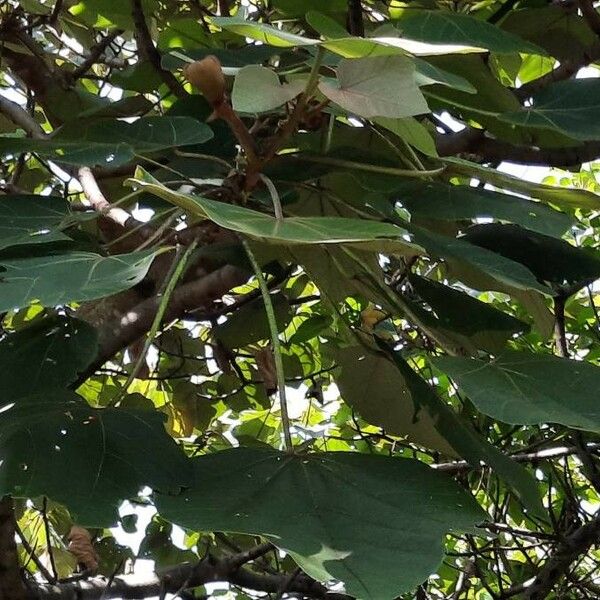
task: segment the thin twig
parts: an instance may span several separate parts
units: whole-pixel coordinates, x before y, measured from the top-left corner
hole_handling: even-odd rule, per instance
[[[36,554],[34,549],[29,542],[17,523],[15,523],[15,530],[25,551],[28,555],[44,578],[50,583],[54,583],[57,581],[45,566]]]
[[[49,557],[51,567],[52,571],[53,581],[58,581],[58,572],[56,566],[55,560],[52,549],[51,542],[51,531],[48,517],[47,512],[47,497],[44,497],[43,500],[42,510],[41,512],[44,525],[46,540],[47,550]]]

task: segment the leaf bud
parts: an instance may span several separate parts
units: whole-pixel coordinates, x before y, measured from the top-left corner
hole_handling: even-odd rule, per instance
[[[219,59],[213,55],[209,55],[202,59],[188,65],[184,68],[183,72],[187,80],[198,89],[213,106],[221,104],[225,97],[225,89],[226,87],[224,74]]]

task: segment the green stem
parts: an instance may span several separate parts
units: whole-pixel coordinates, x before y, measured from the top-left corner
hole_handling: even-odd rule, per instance
[[[325,53],[325,49],[321,46],[319,46],[316,53],[315,61],[313,65],[305,88],[304,93],[305,98],[310,97],[316,89],[318,84],[320,67],[321,67]]]
[[[283,430],[286,449],[290,454],[294,452],[290,429],[290,422],[287,403],[284,372],[280,342],[275,314],[269,290],[259,264],[247,241],[243,239],[243,245],[254,271],[260,289],[264,304],[269,327],[274,356],[277,378],[278,393],[280,402]]]
[[[323,156],[308,155],[297,153],[287,155],[309,162],[368,172],[376,173],[395,176],[425,178],[437,175],[443,172],[445,167],[435,168],[437,169],[419,171],[376,165]]]
[[[198,242],[195,239],[187,248],[180,258],[177,254],[166,278],[164,288],[159,294],[160,298],[160,302],[151,327],[146,338],[142,351],[129,375],[127,380],[121,391],[110,404],[112,407],[120,401],[135,378],[140,369],[149,349],[157,334],[164,317],[169,302],[173,292],[180,278],[184,272],[186,265]]]
[[[279,195],[276,188],[271,179],[264,175],[260,173],[259,177],[263,182],[267,188],[269,192],[272,202],[275,216],[278,221],[282,221],[284,217],[281,203]]]

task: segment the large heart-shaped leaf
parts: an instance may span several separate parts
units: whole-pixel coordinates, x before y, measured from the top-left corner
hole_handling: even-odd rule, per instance
[[[273,70],[257,65],[250,65],[241,69],[236,76],[232,93],[232,101],[234,109],[239,112],[254,113],[267,112],[281,106],[302,92],[305,85],[303,81],[298,81],[282,84],[277,75]]]
[[[69,239],[57,229],[68,213],[68,203],[62,198],[55,196],[17,195],[0,197],[0,249],[18,245],[51,242]]]
[[[408,58],[400,56],[385,56],[359,59],[345,59],[340,62],[337,69],[337,84],[325,80],[319,84],[319,90],[328,98],[346,110],[367,118],[378,117],[401,118],[429,112],[427,104],[416,83],[414,63]]]
[[[518,125],[538,127],[556,130],[578,140],[600,140],[600,120],[598,116],[600,112],[600,80],[593,78],[583,78],[556,82],[549,86],[544,88],[534,96],[531,105],[516,112],[500,114],[499,119]]]
[[[17,497],[33,497],[45,495],[67,506],[81,525],[107,527],[117,520],[119,502],[136,494],[141,487],[149,486],[167,493],[175,493],[189,484],[190,464],[163,426],[164,416],[157,412],[117,408],[95,409],[88,406],[79,396],[67,391],[55,391],[22,399],[11,405],[4,406],[0,416],[0,453],[3,458],[0,468],[0,495],[10,494]]]
[[[439,432],[455,450],[473,466],[485,463],[510,485],[527,508],[542,519],[547,517],[541,502],[536,480],[526,469],[515,462],[478,434],[467,420],[457,414],[441,399],[427,382],[415,373],[405,360],[395,351],[381,341],[380,346],[384,349],[398,370],[415,401],[427,408],[433,419]]]
[[[343,581],[348,594],[366,600],[389,600],[421,583],[439,564],[443,555],[442,537],[449,530],[468,531],[485,518],[485,514],[470,496],[452,480],[430,469],[418,461],[340,452],[309,455],[292,455],[261,448],[240,448],[194,458],[195,484],[179,496],[156,495],[156,503],[161,515],[178,524],[195,530],[228,531],[264,535],[276,545],[290,552],[305,571],[318,579],[326,580],[332,577]],[[260,502],[249,502],[249,498],[260,498]]]
[[[482,413],[508,423],[521,424],[558,423],[572,427],[600,432],[600,406],[593,391],[600,388],[600,368],[585,362],[545,355],[514,351],[508,351],[490,362],[478,359],[467,359],[451,357],[441,357],[433,360],[435,365],[452,377]]]
[[[55,306],[71,302],[97,299],[128,289],[140,282],[145,275],[155,255],[154,251],[144,250],[123,255],[103,256],[88,252],[73,252],[41,257],[28,258],[0,259],[0,312],[28,306],[34,300],[45,306]]]
[[[3,374],[2,397],[5,402],[46,390],[65,386],[75,380],[79,372],[89,365],[95,357],[97,349],[97,335],[95,329],[84,321],[62,316],[55,316],[42,319],[19,331],[8,335],[0,341],[0,370]]]
[[[574,224],[574,220],[569,216],[553,209],[544,204],[515,196],[468,186],[449,185],[439,182],[408,182],[400,184],[397,190],[397,198],[412,215],[431,220],[444,220],[455,221],[468,219],[491,218],[521,225],[531,230],[545,234],[560,237]]]
[[[519,52],[546,55],[545,50],[515,35],[505,31],[483,20],[461,13],[438,10],[419,10],[409,9],[404,11],[396,24],[402,35],[410,39],[433,44],[459,44],[479,47],[499,53],[515,53]]]

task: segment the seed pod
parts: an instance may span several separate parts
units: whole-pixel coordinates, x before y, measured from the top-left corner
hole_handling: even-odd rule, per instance
[[[219,105],[224,100],[225,94],[225,79],[219,59],[215,55],[210,55],[200,60],[188,65],[184,68],[183,72],[188,81],[198,89],[213,106]]]

